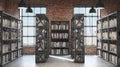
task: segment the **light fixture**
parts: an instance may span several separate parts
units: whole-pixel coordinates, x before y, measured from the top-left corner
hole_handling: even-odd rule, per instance
[[[104,9],[104,2],[103,4],[102,0],[98,0],[98,3],[96,4],[96,8],[103,9]]]
[[[89,9],[89,13],[96,13],[96,11],[93,6],[92,6],[90,10]]]
[[[19,4],[18,2],[18,8],[25,8],[26,6],[26,2],[25,4],[24,0],[21,0]]]
[[[32,13],[33,12],[30,6],[28,6],[26,10],[26,13]]]

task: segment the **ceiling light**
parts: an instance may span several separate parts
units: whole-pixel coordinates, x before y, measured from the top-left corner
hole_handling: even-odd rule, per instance
[[[104,9],[104,2],[103,4],[102,0],[98,0],[98,3],[96,4],[96,8],[103,9]]]
[[[33,12],[30,6],[28,6],[26,10],[27,13],[32,13]]]
[[[89,9],[89,13],[96,13],[96,11],[93,6],[92,6],[90,10]]]
[[[25,8],[26,6],[26,2],[25,4],[24,0],[21,0],[19,4],[18,2],[18,8]]]

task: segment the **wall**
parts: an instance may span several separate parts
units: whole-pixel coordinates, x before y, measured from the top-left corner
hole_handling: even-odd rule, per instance
[[[120,10],[120,0],[106,0],[102,1],[105,3],[105,9],[102,9],[101,12],[101,17],[103,17],[115,11]]]
[[[4,11],[5,5],[4,6],[5,2],[6,1],[0,1],[0,11]]]
[[[72,18],[73,14],[73,9],[75,5],[85,6],[89,6],[94,5],[96,4],[98,0],[26,0],[24,1],[28,4],[30,4],[35,6],[46,5],[47,9],[47,15],[51,22],[51,20],[70,20]],[[115,10],[120,10],[120,6],[119,3],[120,5],[120,0],[103,0],[103,1],[105,5],[105,9],[101,10],[101,17],[103,17],[107,15],[112,12],[117,11]],[[19,9],[17,8],[17,4],[18,4],[20,0],[11,0],[13,1],[9,0],[6,0],[5,5],[2,4],[4,7],[1,7],[0,5],[0,9],[3,9],[4,8],[6,12],[7,12],[19,18]],[[34,50],[35,51],[34,47],[31,47],[27,46],[29,47],[24,47],[23,50],[24,54],[34,54]],[[86,54],[95,54],[96,52],[96,51],[95,47],[91,46],[86,46]],[[1,2],[0,4],[1,5]]]

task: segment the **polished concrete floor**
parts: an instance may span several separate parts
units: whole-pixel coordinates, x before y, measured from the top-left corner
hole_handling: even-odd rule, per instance
[[[85,63],[75,63],[72,61],[74,60],[69,57],[71,56],[63,56],[65,57],[59,56],[50,56],[47,62],[45,63],[37,63],[36,65],[35,60],[35,56],[33,55],[25,55],[21,57],[14,61],[3,66],[4,67],[116,67],[114,65],[107,62],[98,57],[99,56],[93,55],[86,55],[85,58]]]

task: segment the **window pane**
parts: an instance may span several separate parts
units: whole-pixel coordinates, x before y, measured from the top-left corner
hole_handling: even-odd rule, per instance
[[[27,43],[29,44],[27,45],[35,45],[36,41],[35,37],[27,37],[28,39]]]
[[[27,42],[27,37],[23,37],[23,45],[28,45]]]
[[[39,14],[40,12],[40,8],[37,8],[36,6],[35,10],[35,14]]]
[[[84,27],[84,35],[87,36],[96,36],[97,33],[96,28],[97,27]]]
[[[85,14],[85,8],[79,8],[80,15],[81,14]]]
[[[28,17],[23,17],[23,26],[27,26],[28,25],[27,21],[28,23]]]
[[[79,14],[80,12],[78,7],[75,7],[74,10],[74,14]]]
[[[41,8],[41,12],[42,14],[46,14],[46,8]]]
[[[36,42],[35,37],[23,37],[23,43],[24,47],[26,45],[35,45]]]
[[[27,31],[28,30],[27,34],[28,32],[28,36],[35,36],[36,31],[35,27],[28,27]]]
[[[35,20],[36,17],[28,17],[28,26],[35,26],[36,23]]]
[[[87,45],[96,45],[96,42],[97,38],[95,37],[85,37],[84,40],[84,44]]]
[[[26,8],[22,9],[23,10],[22,14],[23,12],[22,16],[27,16],[29,14],[27,13],[26,12]]]
[[[23,27],[23,36],[27,36],[27,27]]]

